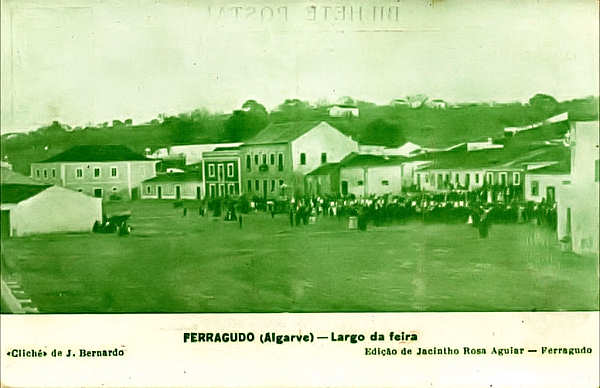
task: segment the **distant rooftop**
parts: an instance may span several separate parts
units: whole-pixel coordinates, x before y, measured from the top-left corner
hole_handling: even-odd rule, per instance
[[[79,145],[68,149],[41,162],[41,163],[52,162],[97,162],[120,161],[134,161],[151,160],[144,156],[134,152],[125,146],[121,145]]]

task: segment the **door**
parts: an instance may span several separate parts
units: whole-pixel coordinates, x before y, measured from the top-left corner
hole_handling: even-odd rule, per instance
[[[162,199],[162,186],[158,186],[157,189],[157,195],[158,199]]]
[[[176,194],[176,198],[177,200],[181,199],[181,188],[180,186],[176,186],[175,189],[176,193],[174,194]]]
[[[555,201],[555,188],[552,186],[547,186],[546,191],[546,199],[547,203],[554,203]]]
[[[342,181],[341,184],[341,192],[343,196],[346,196],[348,193],[348,182],[346,181]]]
[[[6,238],[10,236],[10,211],[8,210],[2,210],[1,213],[0,217],[1,221],[0,228],[1,238]]]
[[[94,197],[98,198],[102,198],[103,196],[103,190],[100,188],[96,188],[98,189],[94,189]]]

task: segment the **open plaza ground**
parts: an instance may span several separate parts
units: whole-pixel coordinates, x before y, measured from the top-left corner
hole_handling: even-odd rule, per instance
[[[554,233],[548,229],[531,224],[492,224],[488,239],[480,239],[476,229],[466,224],[424,224],[418,221],[382,227],[369,226],[367,232],[348,230],[347,218],[321,217],[316,223],[292,228],[287,214],[256,213],[243,216],[243,226],[217,218],[198,216],[198,209],[190,208],[187,215],[167,201],[136,201],[108,204],[108,212],[131,210],[132,235],[126,236],[111,234],[60,234],[13,238],[3,241],[7,272],[17,280],[42,313],[191,312],[376,312],[598,310],[598,258],[562,252]]]

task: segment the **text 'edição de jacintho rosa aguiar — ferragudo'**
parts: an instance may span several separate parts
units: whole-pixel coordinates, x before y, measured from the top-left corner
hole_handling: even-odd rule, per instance
[[[360,333],[337,333],[332,331],[326,335],[316,335],[312,332],[296,333],[265,332],[261,333],[247,332],[183,332],[183,343],[253,343],[257,342],[264,345],[302,344],[320,342],[326,342],[340,344],[356,344],[369,345],[364,348],[364,356],[391,356],[395,355],[412,356],[429,356],[488,355],[504,356],[513,355],[552,355],[575,356],[592,354],[592,348],[584,345],[557,345],[526,347],[516,345],[478,346],[416,346],[407,347],[407,345],[416,345],[420,334],[414,331],[393,331],[381,332],[375,331],[366,334]]]

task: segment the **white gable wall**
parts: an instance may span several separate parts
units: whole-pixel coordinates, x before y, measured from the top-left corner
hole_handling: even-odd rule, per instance
[[[57,186],[53,186],[38,194],[17,204],[10,212],[11,236],[23,236],[33,234],[70,232],[90,232],[95,221],[102,221],[102,199],[93,197]]]
[[[321,122],[312,129],[291,142],[292,164],[294,172],[304,175],[321,165],[321,153],[327,153],[327,163],[334,163],[340,161],[349,154],[353,152],[358,152],[358,143],[325,122]],[[306,163],[301,165],[301,155],[303,152],[306,156]]]
[[[367,191],[367,195],[399,194],[402,189],[402,172],[401,165],[392,165],[390,166],[368,167]]]

